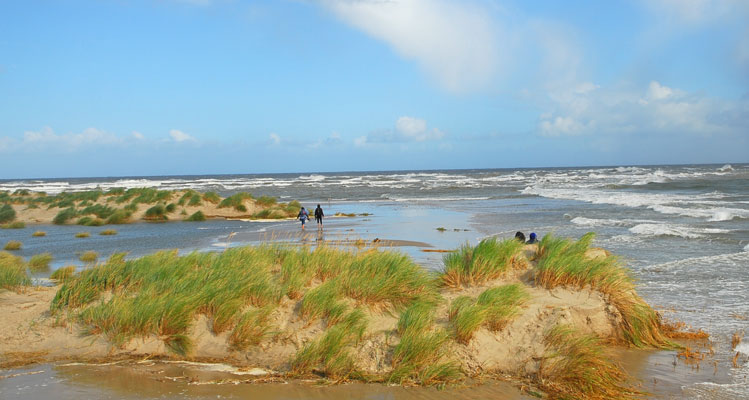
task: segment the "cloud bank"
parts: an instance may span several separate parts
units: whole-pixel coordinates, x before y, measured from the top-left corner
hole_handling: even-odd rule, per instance
[[[319,2],[344,22],[374,38],[384,41],[403,57],[415,61],[444,88],[453,92],[465,92],[479,89],[491,81],[499,64],[499,44],[491,21],[486,11],[471,1],[453,2],[442,0],[405,0],[401,1],[363,0],[322,0]]]

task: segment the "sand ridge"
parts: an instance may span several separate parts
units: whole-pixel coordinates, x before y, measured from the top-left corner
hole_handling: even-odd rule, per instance
[[[133,339],[121,347],[114,347],[102,336],[87,336],[77,324],[61,325],[57,318],[50,315],[49,306],[58,288],[34,287],[19,293],[8,291],[0,291],[0,363],[23,363],[24,354],[36,354],[36,361],[59,360],[100,360],[129,358],[138,359],[155,357],[178,360],[216,360],[241,367],[258,367],[282,373],[289,370],[289,362],[300,349],[323,334],[326,328],[323,320],[305,321],[298,315],[299,301],[285,297],[272,313],[273,334],[259,344],[244,351],[233,350],[228,343],[229,332],[213,333],[210,320],[202,314],[194,318],[189,333],[194,347],[187,357],[181,357],[169,352],[161,339],[155,335]],[[560,323],[572,324],[583,333],[590,333],[602,338],[617,339],[619,313],[598,291],[558,288],[548,290],[535,286],[527,270],[520,270],[496,280],[458,290],[444,289],[441,294],[447,301],[438,307],[436,325],[448,329],[448,303],[459,295],[476,296],[488,288],[511,283],[522,283],[531,296],[515,318],[499,332],[493,332],[481,327],[467,345],[450,341],[450,353],[459,361],[464,372],[470,375],[494,372],[525,376],[538,372],[540,363],[547,351],[543,338],[545,331]],[[382,374],[390,371],[393,347],[398,343],[396,314],[380,310],[367,310],[368,323],[366,334],[355,350],[357,367],[368,374]]]

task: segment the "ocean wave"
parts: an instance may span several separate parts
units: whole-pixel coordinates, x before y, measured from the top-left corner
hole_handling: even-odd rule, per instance
[[[749,252],[749,244],[748,244],[742,249],[746,252]]]
[[[729,230],[712,228],[701,228],[682,225],[664,223],[660,224],[644,223],[646,224],[639,224],[629,229],[630,232],[641,235],[650,236],[674,236],[692,239],[704,237],[707,234],[712,234],[727,233],[731,231]]]
[[[718,167],[718,171],[723,172],[727,172],[732,171],[735,169],[729,164],[725,164],[725,165],[719,168]]]
[[[744,267],[749,260],[749,252],[739,252],[737,253],[730,253],[696,257],[689,258],[651,265],[643,268],[643,271],[666,271],[683,268],[703,268],[706,266],[714,266],[719,263],[723,268],[734,267],[744,269]]]
[[[581,217],[575,217],[570,220],[570,222],[577,225],[586,226],[625,226],[629,224],[625,221],[610,219],[600,219]]]

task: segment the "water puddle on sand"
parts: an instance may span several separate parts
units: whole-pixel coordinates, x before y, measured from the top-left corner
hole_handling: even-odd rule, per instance
[[[223,364],[157,361],[128,361],[103,364],[66,363],[45,364],[0,371],[0,398],[8,400],[53,398],[64,400],[77,400],[83,398],[110,399],[242,399],[271,400],[364,399],[371,400],[420,399],[451,400],[489,398],[502,399],[534,399],[508,382],[488,380],[478,385],[440,389],[429,387],[406,387],[359,383],[324,385],[314,381],[287,380],[272,377],[264,370],[256,368],[238,368]],[[652,351],[619,349],[614,355],[631,375],[639,380],[638,388],[650,394],[649,397],[665,399],[689,397],[689,388],[696,383],[724,384],[731,381],[726,368],[714,366],[710,360],[704,360],[699,367],[688,365],[676,358],[676,351]],[[724,398],[708,395],[701,398]]]
[[[523,394],[508,382],[492,381],[476,386],[440,389],[434,388],[390,386],[379,384],[356,383],[332,385],[320,385],[313,381],[288,381],[272,378],[263,378],[260,371],[243,371],[221,364],[204,364],[149,362],[143,363],[128,362],[104,365],[80,364],[46,364],[10,370],[0,371],[0,398],[5,400],[54,398],[62,400],[97,399],[142,399],[147,398],[170,399],[238,399],[269,400],[365,399],[370,400],[420,399],[451,400],[484,398],[507,399],[535,399]]]

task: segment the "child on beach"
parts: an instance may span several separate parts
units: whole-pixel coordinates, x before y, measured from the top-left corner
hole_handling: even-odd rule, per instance
[[[309,214],[305,208],[303,207],[301,207],[301,209],[298,215],[298,219],[301,221],[302,229],[303,231],[305,228],[305,223],[308,218],[309,218]]]
[[[318,227],[318,228],[322,228],[323,225],[322,220],[324,213],[319,203],[317,207],[314,212],[314,216],[315,216]]]

